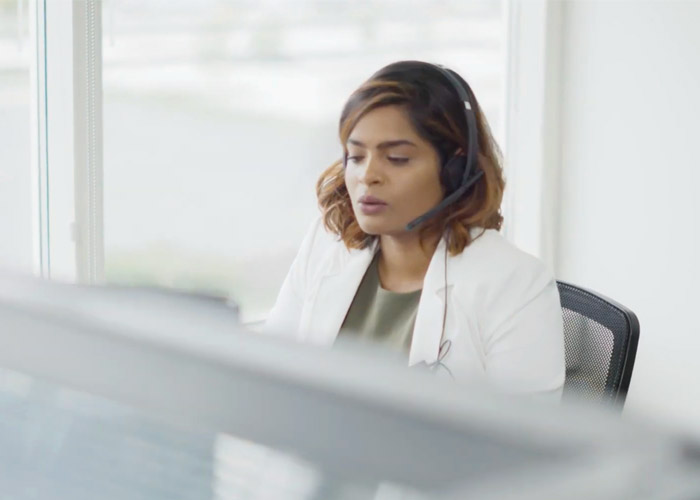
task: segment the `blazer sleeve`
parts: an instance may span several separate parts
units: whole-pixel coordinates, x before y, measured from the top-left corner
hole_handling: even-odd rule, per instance
[[[545,265],[533,257],[527,256],[514,267],[493,294],[486,315],[492,319],[488,324],[485,341],[485,366],[488,378],[496,385],[510,392],[521,393],[540,393],[543,399],[560,399],[565,377],[565,358],[562,314],[558,289],[555,278]]]
[[[268,316],[263,328],[263,332],[296,339],[298,332],[308,279],[309,265],[311,258],[312,250],[320,232],[324,230],[322,221],[319,217],[311,226],[305,236],[298,252],[282,285],[275,303]]]

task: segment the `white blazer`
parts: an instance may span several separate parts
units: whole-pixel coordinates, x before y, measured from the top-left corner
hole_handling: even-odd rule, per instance
[[[456,380],[486,382],[508,392],[560,394],[565,379],[565,360],[562,315],[558,290],[554,277],[542,262],[512,245],[495,230],[472,229],[473,242],[459,255],[447,258],[447,280],[445,284],[445,240],[441,240],[428,267],[418,308],[409,356],[409,366],[424,362],[431,364],[437,361],[441,345],[450,340],[451,344],[441,360]],[[299,341],[328,346],[334,343],[361,281],[379,245],[361,250],[348,250],[338,237],[327,232],[320,219],[314,223],[303,241],[266,323],[264,331],[292,336]],[[445,299],[448,302],[444,338],[440,343]]]

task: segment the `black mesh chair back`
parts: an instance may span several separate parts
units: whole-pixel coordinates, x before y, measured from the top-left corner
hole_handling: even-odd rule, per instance
[[[564,389],[564,398],[571,397],[619,405],[620,410],[624,404],[634,365],[640,330],[638,319],[633,312],[620,304],[597,293],[565,282],[558,282],[564,325],[566,364],[566,379]]]

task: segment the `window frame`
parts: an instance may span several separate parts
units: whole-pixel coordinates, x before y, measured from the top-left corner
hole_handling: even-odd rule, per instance
[[[505,226],[504,231],[506,238],[520,248],[540,258],[553,269],[557,269],[559,210],[559,176],[561,157],[560,109],[561,105],[562,43],[563,2],[555,0],[504,0],[506,16],[506,48],[504,140],[505,169],[508,186],[504,203]]]

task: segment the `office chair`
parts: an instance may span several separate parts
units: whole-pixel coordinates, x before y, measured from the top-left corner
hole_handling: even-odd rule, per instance
[[[579,399],[590,400],[617,405],[621,411],[624,404],[634,365],[640,330],[639,322],[635,314],[624,306],[595,292],[567,283],[558,281],[564,325],[566,365],[566,379],[564,389],[564,397],[574,396]]]

